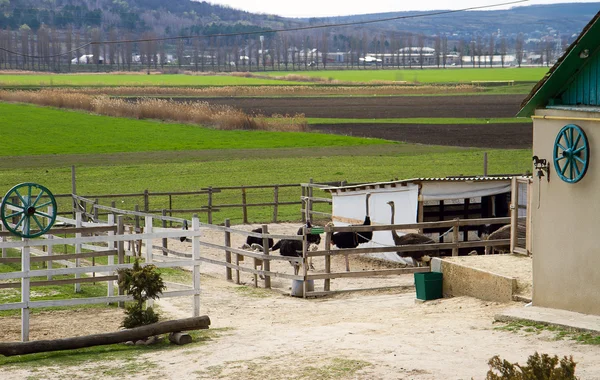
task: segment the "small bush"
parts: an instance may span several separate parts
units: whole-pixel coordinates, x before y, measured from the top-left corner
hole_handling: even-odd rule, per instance
[[[135,301],[134,304],[126,308],[126,316],[123,322],[122,326],[126,328],[133,328],[158,322],[160,316],[150,307],[144,310],[144,302],[150,299],[158,299],[159,296],[166,287],[163,281],[160,273],[156,271],[156,267],[152,265],[141,267],[138,260],[136,259],[131,269],[121,269],[118,271],[119,275],[119,287],[123,288],[125,292],[132,295]]]
[[[576,365],[571,355],[568,359],[565,355],[560,361],[556,355],[552,357],[546,354],[539,355],[537,352],[533,355],[529,356],[526,366],[522,366],[517,363],[511,363],[506,360],[501,360],[498,355],[491,358],[488,362],[490,369],[487,374],[486,380],[575,380],[575,369]]]

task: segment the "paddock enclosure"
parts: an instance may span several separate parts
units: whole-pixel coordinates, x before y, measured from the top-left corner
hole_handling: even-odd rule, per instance
[[[57,224],[40,238],[15,240],[6,230],[1,232],[2,263],[20,263],[20,269],[0,275],[0,290],[20,293],[20,301],[1,304],[0,310],[20,309],[22,313],[22,340],[27,342],[29,313],[30,308],[106,303],[122,303],[132,299],[115,285],[118,269],[132,267],[131,260],[137,258],[161,268],[188,268],[192,273],[191,284],[172,284],[162,297],[192,297],[191,314],[197,317],[201,300],[200,267],[212,267],[209,271],[235,283],[270,289],[286,294],[300,288],[299,296],[306,298],[351,291],[402,288],[413,286],[399,281],[397,275],[431,271],[429,267],[408,267],[404,264],[378,258],[376,254],[439,250],[453,256],[462,255],[464,250],[480,249],[488,246],[516,246],[519,240],[515,234],[511,239],[489,240],[459,239],[459,234],[486,224],[508,224],[519,219],[516,207],[510,217],[492,218],[471,218],[443,220],[438,209],[436,221],[420,221],[415,223],[333,226],[321,222],[328,216],[332,220],[332,214],[315,210],[315,204],[328,205],[332,199],[320,197],[314,192],[332,184],[309,183],[301,184],[302,193],[298,196],[304,221],[290,224],[261,225],[262,233],[250,231],[258,225],[232,225],[228,218],[220,225],[201,221],[197,214],[190,219],[134,210],[119,209],[75,194],[70,195],[75,219],[57,215]],[[371,231],[375,234],[414,230],[432,232],[452,230],[452,239],[441,237],[436,244],[406,246],[384,245],[358,247],[353,249],[332,249],[329,244],[334,233]],[[37,300],[35,288],[61,284],[72,284],[75,297],[66,299]],[[286,257],[269,250],[268,238],[300,241],[302,248],[297,257]],[[105,283],[105,296],[81,297],[82,288],[90,283]],[[262,249],[252,250],[241,247],[249,236],[263,240]],[[307,239],[310,234],[322,234],[321,244],[312,247]],[[461,204],[458,214],[449,206],[447,215],[462,216],[465,209]],[[351,257],[351,265],[348,269],[342,264],[345,257]],[[312,229],[302,224],[313,219]],[[512,190],[516,190],[517,178],[512,179]],[[321,226],[312,217],[320,214]],[[34,267],[34,263],[42,263],[42,267]]]

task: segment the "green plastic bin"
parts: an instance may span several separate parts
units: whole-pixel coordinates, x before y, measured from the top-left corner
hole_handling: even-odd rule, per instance
[[[443,297],[443,276],[441,272],[426,272],[422,273],[414,273],[414,277],[416,290],[416,295],[417,299],[424,300],[431,300],[438,299]]]

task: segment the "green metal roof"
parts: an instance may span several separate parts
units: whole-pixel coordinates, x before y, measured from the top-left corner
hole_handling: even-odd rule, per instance
[[[600,11],[586,26],[580,35],[567,49],[563,55],[542,79],[536,85],[522,103],[521,108],[517,116],[522,117],[527,117],[533,114],[536,108],[556,105],[589,106],[600,106],[600,21]]]

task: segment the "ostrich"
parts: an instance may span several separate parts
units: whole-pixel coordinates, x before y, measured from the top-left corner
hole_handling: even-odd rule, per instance
[[[356,248],[360,244],[366,243],[371,241],[373,235],[372,231],[367,231],[363,232],[343,232],[333,233],[330,244],[342,249],[346,248]],[[366,198],[366,215],[364,221],[362,225],[371,225],[370,215],[369,208],[369,199],[371,195],[370,193],[367,193]],[[346,272],[350,271],[349,264],[349,255],[345,253]]]
[[[263,238],[248,236],[246,240],[246,245],[251,246],[254,244],[260,245],[261,250],[262,248],[263,242]],[[273,248],[274,242],[272,238],[268,238],[268,245],[271,250]],[[259,228],[253,229],[252,232],[258,233],[262,233],[262,229],[260,226]]]
[[[431,244],[435,243],[434,240],[424,235],[416,233],[409,233],[402,236],[399,236],[395,230],[391,231],[395,245],[408,245]],[[428,251],[429,254],[423,251],[413,252],[396,252],[401,257],[412,257],[417,263],[419,262],[424,263],[429,261],[431,256],[439,256],[439,250],[434,251]],[[391,208],[391,224],[394,225],[395,205],[393,201],[386,202]]]
[[[293,257],[301,257],[303,248],[303,242],[298,240],[282,239],[273,246],[272,249],[274,251],[279,250],[282,256]],[[316,234],[308,234],[307,237],[307,241],[309,244],[313,244],[317,245],[320,244],[321,239],[320,235]],[[294,267],[294,271],[297,276],[300,266],[294,263],[290,262]],[[303,227],[300,227],[297,233],[299,235],[303,235]],[[312,227],[311,223],[307,221],[306,227],[310,228]]]
[[[498,229],[487,236],[486,240],[509,239],[511,238],[511,223]],[[488,246],[485,247],[485,255],[496,252],[497,251],[501,253],[507,252],[510,250],[510,246],[508,243],[507,245],[495,246],[496,247]],[[526,230],[525,226],[517,224],[517,238],[522,239],[526,237]]]

